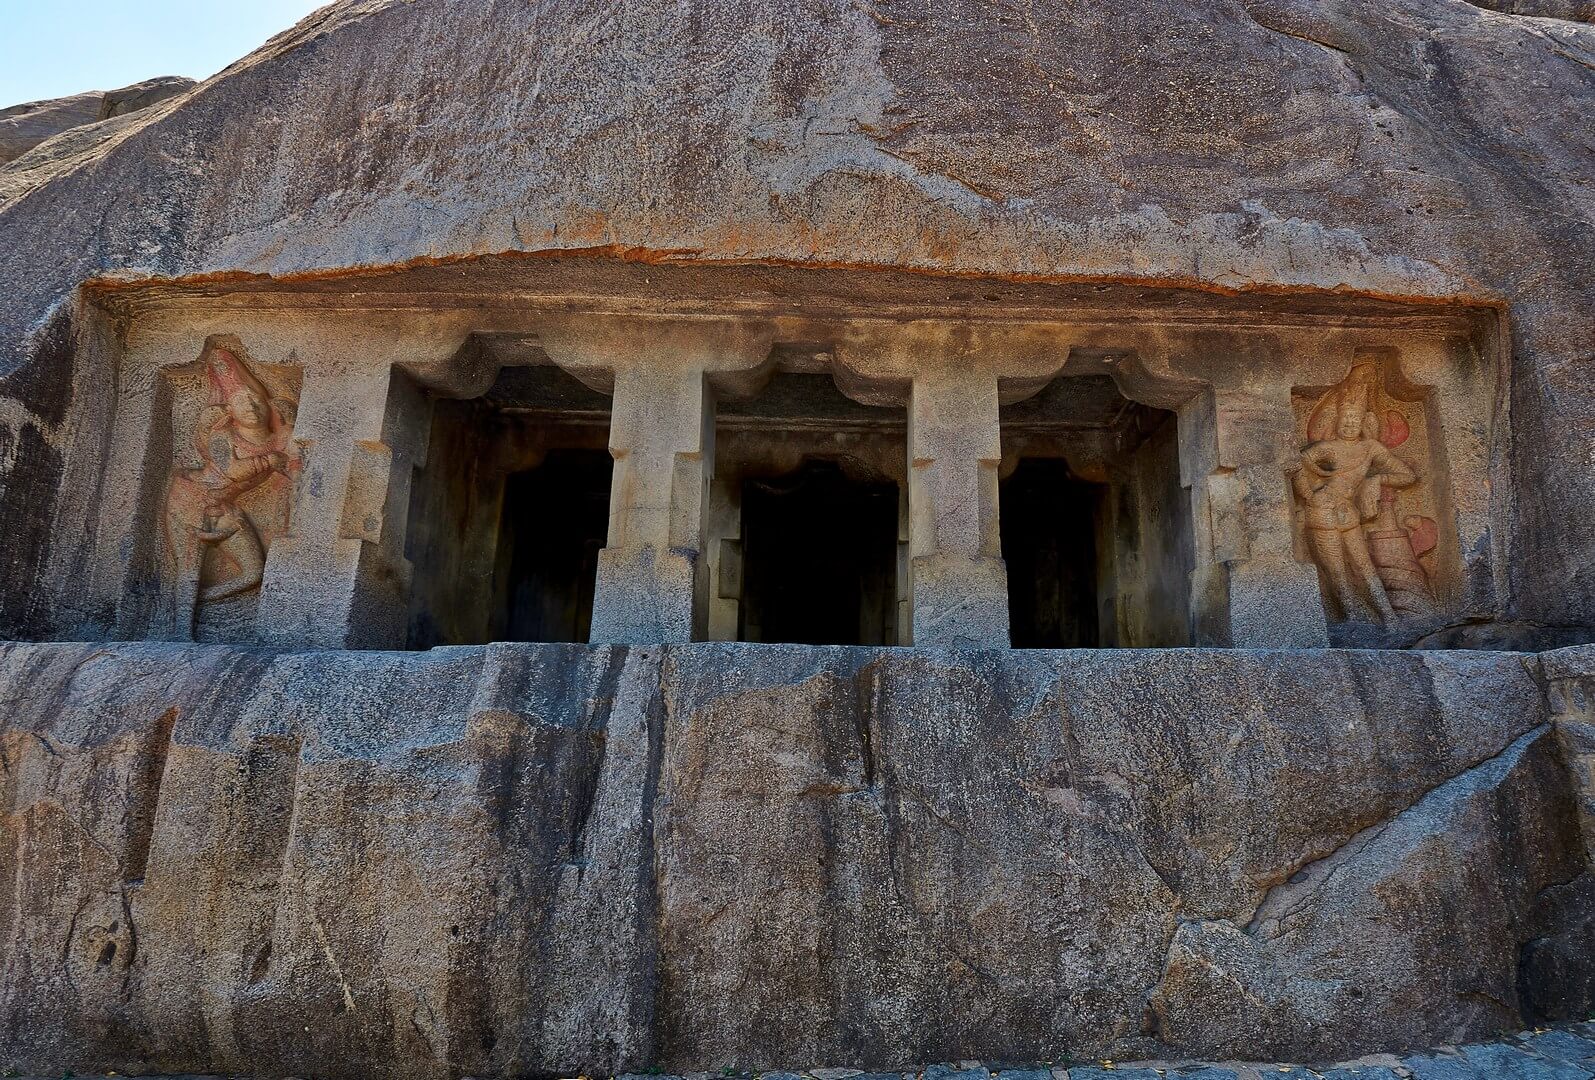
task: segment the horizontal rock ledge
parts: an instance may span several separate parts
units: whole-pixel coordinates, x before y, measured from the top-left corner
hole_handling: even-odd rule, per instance
[[[1161,1080],[1322,1080],[1392,1080],[1411,1075],[1421,1080],[1497,1080],[1504,1075],[1561,1080],[1595,1075],[1595,1023],[1581,1023],[1526,1031],[1486,1043],[1431,1049],[1404,1055],[1375,1055],[1333,1065],[1305,1066],[1272,1062],[1247,1063],[1078,1061],[1028,1063],[1020,1065],[963,1061],[873,1073],[848,1068],[808,1067],[763,1072],[751,1080]],[[658,1076],[660,1080],[694,1080],[689,1076],[650,1073],[624,1075],[618,1080],[642,1080],[646,1076]],[[750,1080],[748,1073],[722,1072],[730,1080]],[[183,1076],[163,1080],[221,1080],[215,1077]],[[56,1080],[52,1077],[20,1077],[19,1080]],[[97,1073],[80,1080],[101,1080]]]

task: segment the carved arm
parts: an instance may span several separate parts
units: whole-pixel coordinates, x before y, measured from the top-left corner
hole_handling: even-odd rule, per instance
[[[1418,478],[1416,471],[1400,457],[1387,449],[1380,449],[1373,458],[1371,472],[1375,474],[1384,486],[1397,487],[1404,487],[1416,482]]]

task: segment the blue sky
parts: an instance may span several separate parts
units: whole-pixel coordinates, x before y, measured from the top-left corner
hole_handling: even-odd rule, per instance
[[[212,75],[328,1],[324,0],[0,0],[0,107],[91,90],[109,90],[159,75],[185,75],[199,80]]]

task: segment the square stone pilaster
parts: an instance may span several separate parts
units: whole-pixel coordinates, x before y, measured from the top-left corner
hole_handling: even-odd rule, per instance
[[[335,648],[403,648],[406,642],[412,567],[404,555],[411,482],[415,467],[424,462],[430,426],[430,400],[416,383],[386,361],[308,363],[295,432],[301,462],[289,531],[271,545],[264,573],[257,624],[259,638],[268,643]]]
[[[706,638],[708,617],[708,562],[703,552],[707,495],[713,472],[714,386],[758,378],[770,358],[771,334],[767,326],[744,320],[595,315],[552,317],[540,326],[539,337],[548,356],[587,385],[613,395],[609,447],[614,461],[607,545],[599,554],[591,634],[592,643],[627,644],[681,643]]]
[[[713,459],[713,407],[703,371],[693,368],[670,368],[658,371],[633,366],[616,373],[609,447],[614,461],[607,546],[599,552],[591,635],[594,643],[675,643],[704,638],[707,614],[702,553],[703,512]]]
[[[1328,646],[1327,627],[1316,568],[1295,558],[1290,472],[1299,457],[1289,384],[1248,387],[1215,387],[1189,397],[1179,409],[1181,480],[1191,491],[1196,560],[1192,575],[1191,604],[1194,645],[1262,648],[1319,648]]]
[[[1442,608],[1455,620],[1492,618],[1506,592],[1503,538],[1491,523],[1508,517],[1504,465],[1492,460],[1490,449],[1497,418],[1490,405],[1495,389],[1495,365],[1468,362],[1468,342],[1429,337],[1405,341],[1395,365],[1403,381],[1422,391],[1430,429],[1428,457],[1414,463],[1420,468],[1420,480],[1433,494],[1440,527],[1436,588]]]
[[[909,400],[908,425],[911,609],[914,645],[1008,646],[1010,639],[1007,573],[1001,556],[998,511],[998,471],[1001,460],[997,377],[988,371],[943,369],[914,378]]]
[[[151,348],[134,337],[129,343],[118,378],[116,407],[106,452],[95,539],[98,553],[90,577],[78,585],[105,607],[116,606],[116,637],[192,641],[196,585],[167,581],[162,549],[167,541],[161,513],[174,466],[174,444],[191,433],[173,428],[171,373],[192,365],[160,363],[161,351],[189,360],[202,354],[202,335],[178,346],[162,342]]]

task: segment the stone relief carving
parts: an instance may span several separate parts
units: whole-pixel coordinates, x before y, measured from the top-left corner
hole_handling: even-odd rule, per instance
[[[1321,576],[1327,608],[1332,619],[1389,625],[1434,615],[1437,607],[1430,571],[1421,560],[1438,544],[1438,528],[1434,518],[1400,509],[1403,494],[1417,490],[1428,479],[1400,449],[1413,437],[1413,425],[1404,406],[1384,392],[1378,364],[1358,362],[1343,381],[1319,397],[1306,416],[1306,443],[1291,482],[1298,502],[1300,538]]]
[[[292,433],[297,404],[296,388],[271,387],[244,359],[242,347],[233,339],[209,339],[200,357],[201,383],[189,392],[204,399],[190,428],[192,457],[198,465],[174,469],[164,504],[163,523],[173,628],[183,637],[205,605],[215,605],[259,588],[270,542],[288,529],[294,476],[300,466]]]

